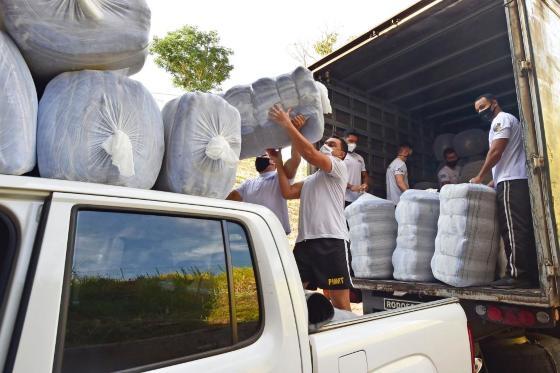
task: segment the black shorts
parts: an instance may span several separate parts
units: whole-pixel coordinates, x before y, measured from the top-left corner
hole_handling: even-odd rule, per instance
[[[344,239],[325,238],[307,240],[296,243],[293,253],[297,264],[301,279],[303,283],[309,283],[308,289],[318,287],[322,289],[330,289],[334,290],[347,289],[351,288],[351,281],[349,271],[349,262],[347,245]]]

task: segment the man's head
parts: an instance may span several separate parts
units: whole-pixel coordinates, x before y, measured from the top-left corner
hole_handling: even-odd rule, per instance
[[[459,159],[458,155],[454,149],[452,148],[446,148],[443,153],[444,158],[446,163],[449,167],[454,168],[457,164]]]
[[[257,157],[256,156],[255,162],[255,166],[256,170],[260,173],[263,173],[272,171],[276,170],[276,166],[275,162],[271,159],[270,158],[268,154],[264,154]]]
[[[334,156],[342,160],[344,160],[348,151],[348,146],[345,140],[337,136],[333,136],[326,140],[322,148],[321,147],[321,152],[325,153],[329,153]]]
[[[348,132],[346,135],[345,139],[347,144],[348,144],[348,150],[350,153],[354,152],[359,140],[359,135],[355,132]]]
[[[486,94],[481,95],[476,99],[474,103],[474,107],[476,111],[482,119],[490,123],[494,117],[501,111],[501,109],[496,98],[493,94],[489,93],[484,93]]]
[[[407,142],[404,142],[399,145],[398,150],[397,156],[404,160],[408,159],[412,154],[413,153],[413,149],[411,144]]]

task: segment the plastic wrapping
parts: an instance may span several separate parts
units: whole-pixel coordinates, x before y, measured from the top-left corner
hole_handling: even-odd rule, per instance
[[[105,70],[121,70],[126,69],[129,75],[138,72],[142,67],[146,58],[149,41],[150,20],[151,14],[145,0],[0,0],[0,6],[3,10],[5,27],[21,50],[33,74],[45,81],[63,72],[88,69]]]
[[[396,248],[393,254],[392,261],[394,269],[393,277],[398,280],[427,282],[434,280],[430,264],[435,250],[435,238],[436,238],[440,204],[439,193],[416,190],[407,190],[402,195],[396,209],[395,215],[398,225],[398,231]]]
[[[454,185],[448,184],[443,187],[440,194],[440,217],[438,221],[438,231],[435,243],[435,253],[432,259],[431,266],[435,278],[450,285],[460,287],[485,285],[494,280],[500,237],[497,219],[496,192],[491,188],[478,184],[460,184]]]
[[[459,133],[454,137],[453,142],[453,147],[459,156],[460,157],[469,157],[484,154],[488,151],[488,133],[482,130],[478,129],[470,129]]]
[[[50,82],[40,102],[37,139],[37,148],[40,174],[44,177],[109,184],[149,189],[154,185],[161,167],[164,151],[163,124],[160,111],[153,97],[141,84],[126,77],[112,72],[85,71],[62,74]]]
[[[436,158],[436,159],[440,161],[444,159],[443,154],[443,153],[446,148],[452,148],[453,146],[453,140],[455,136],[454,134],[446,133],[447,134],[442,134],[436,137],[434,141],[433,148],[434,154]]]
[[[163,110],[166,150],[163,166],[157,185],[158,189],[180,193],[217,198],[225,198],[234,186],[241,145],[241,121],[239,112],[219,96],[207,93],[197,93],[188,93],[168,103]]]
[[[263,154],[267,148],[282,148],[291,144],[290,138],[283,128],[269,120],[268,113],[270,108],[276,104],[281,104],[285,109],[292,108],[292,115],[301,114],[307,117],[307,123],[301,130],[303,135],[312,143],[319,141],[323,137],[324,123],[323,110],[328,110],[331,106],[325,93],[313,79],[312,73],[304,67],[298,67],[293,73],[279,76],[275,79],[265,78],[258,80],[251,85],[233,87],[222,96],[232,105],[238,109],[241,116],[241,123],[242,145],[240,156],[241,160]]]
[[[38,102],[35,88],[32,77],[22,56],[8,35],[0,31],[0,174],[20,175],[30,171],[36,166],[36,137]]]
[[[387,279],[392,277],[393,269],[391,260],[396,243],[397,231],[397,223],[395,219],[395,207],[394,202],[378,198],[370,194],[364,194],[345,209],[345,215],[350,227],[350,235],[352,258],[352,267],[357,278]]]

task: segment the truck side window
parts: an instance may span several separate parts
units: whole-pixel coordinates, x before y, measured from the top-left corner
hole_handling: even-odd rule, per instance
[[[235,295],[229,296],[228,268],[222,222],[218,220],[124,212],[82,210],[77,213],[71,271],[68,275],[69,293],[66,311],[66,323],[61,326],[59,338],[64,343],[58,354],[62,372],[102,372],[138,368],[145,370],[210,355],[220,349],[233,348],[242,339],[255,334],[259,329],[260,313],[251,257],[244,229],[235,223],[226,223],[230,228],[232,261]],[[239,308],[237,324],[233,322],[229,299],[234,299]]]
[[[242,226],[236,223],[228,222],[228,229],[230,248],[232,255],[233,279],[235,292],[234,294],[236,318],[239,336],[240,341],[249,338],[257,333],[260,327],[260,313],[257,287],[253,261],[246,234]]]
[[[0,211],[0,241],[2,244],[0,247],[0,311],[3,307],[4,299],[7,289],[15,258],[17,244],[17,232],[14,224],[9,217]]]

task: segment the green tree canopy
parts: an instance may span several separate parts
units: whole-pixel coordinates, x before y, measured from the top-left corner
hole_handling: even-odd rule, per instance
[[[169,33],[163,38],[154,37],[149,52],[155,56],[155,63],[172,75],[174,85],[189,91],[200,91],[207,92],[219,88],[221,83],[228,78],[233,67],[229,62],[229,57],[233,54],[232,50],[221,46],[218,34],[214,31],[204,32],[193,26],[186,25],[180,29]]]
[[[325,32],[320,40],[316,41],[313,45],[313,50],[320,56],[325,56],[333,52],[334,46],[338,39],[338,32]]]

